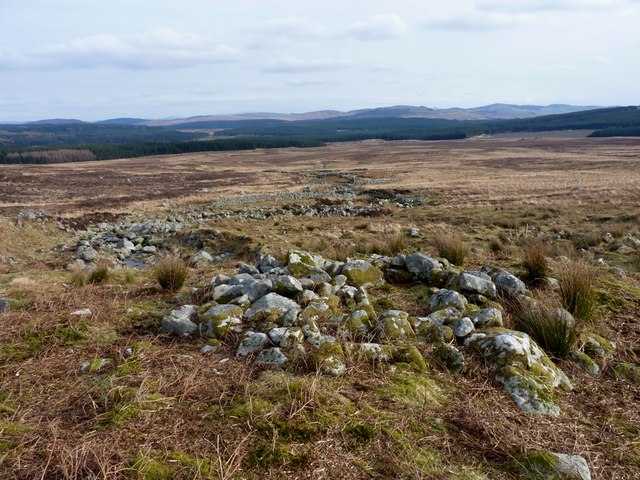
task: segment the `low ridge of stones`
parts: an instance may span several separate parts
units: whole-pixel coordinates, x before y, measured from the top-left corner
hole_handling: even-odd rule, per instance
[[[234,276],[217,275],[205,289],[210,292],[210,301],[202,305],[186,305],[173,310],[162,319],[162,330],[168,334],[206,338],[236,345],[236,355],[260,366],[285,368],[301,359],[323,374],[336,376],[346,373],[349,358],[370,361],[391,370],[427,371],[430,359],[453,372],[465,372],[469,355],[476,355],[486,362],[494,378],[511,397],[517,406],[527,413],[556,416],[560,413],[556,395],[556,389],[572,390],[572,384],[568,377],[526,333],[505,328],[502,319],[502,308],[496,300],[500,294],[526,298],[529,294],[524,283],[508,271],[487,266],[480,271],[466,271],[442,258],[434,258],[418,253],[391,258],[375,255],[367,260],[334,261],[300,250],[290,250],[283,265],[270,255],[259,256],[253,264],[242,264]],[[390,309],[377,314],[367,289],[373,286],[384,286],[385,278],[422,281],[431,289],[427,316],[418,316],[406,311]],[[596,335],[588,335],[578,356],[589,358],[597,367],[599,359],[615,351],[615,346]],[[433,344],[432,354],[425,359],[420,345]],[[572,319],[570,313],[563,310],[563,314]]]

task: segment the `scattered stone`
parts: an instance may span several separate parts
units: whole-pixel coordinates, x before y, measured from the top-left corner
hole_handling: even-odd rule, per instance
[[[482,309],[470,314],[469,317],[473,323],[476,328],[499,327],[503,327],[503,322],[502,315],[501,311],[496,308],[488,308]]]
[[[612,366],[609,370],[609,374],[614,378],[618,380],[625,380],[630,382],[634,384],[640,385],[640,367],[627,362],[621,362]]]
[[[474,324],[469,317],[464,317],[452,323],[451,327],[455,334],[457,338],[465,337],[475,330]]]
[[[463,355],[455,346],[448,344],[442,344],[436,348],[433,353],[437,360],[441,362],[447,369],[455,373],[463,373],[466,369],[466,363]]]
[[[203,354],[207,354],[213,352],[217,350],[217,348],[216,346],[208,345],[203,345],[205,346],[201,347],[200,352]]]
[[[108,358],[96,358],[94,359],[85,361],[81,363],[80,370],[82,372],[86,372],[93,373],[97,372],[101,370],[113,362]]]
[[[236,357],[245,357],[261,351],[269,344],[269,339],[267,335],[263,333],[248,331],[238,346],[236,353]]]
[[[198,325],[191,320],[197,316],[197,312],[192,305],[186,305],[176,309],[172,310],[169,314],[164,316],[162,320],[162,331],[171,334],[179,336],[191,335],[198,331]]]
[[[9,306],[9,299],[5,297],[0,297],[0,312],[2,312],[8,310]]]
[[[452,290],[442,289],[432,295],[429,301],[429,309],[433,312],[451,307],[463,312],[466,309],[468,302],[461,294]]]
[[[477,349],[494,371],[496,379],[517,404],[520,409],[528,413],[557,416],[559,411],[553,388],[560,387],[569,390],[573,388],[566,374],[559,369],[528,335],[522,332],[498,328],[494,328],[470,335],[464,345]]]
[[[591,480],[591,475],[590,470],[586,461],[583,457],[576,455],[571,455],[542,451],[518,455],[516,466],[522,473],[528,477],[533,475],[537,478],[543,478],[563,480]]]
[[[598,364],[590,357],[584,353],[576,351],[572,353],[571,357],[574,362],[579,368],[588,373],[592,375],[598,375],[600,372],[600,368]]]
[[[369,262],[362,260],[352,260],[354,261],[347,262],[342,269],[342,274],[347,277],[347,280],[353,284],[359,287],[378,284],[383,280],[384,276],[381,270],[374,266]]]
[[[370,317],[366,310],[359,309],[352,312],[348,317],[344,324],[344,327],[351,336],[351,337],[355,337],[363,335],[367,335],[372,331],[372,326]]]
[[[282,353],[281,349],[277,347],[273,347],[261,351],[255,359],[254,364],[258,366],[281,366],[287,363],[289,360],[286,355]]]
[[[459,285],[460,289],[464,294],[469,295],[473,294],[482,295],[486,297],[493,298],[496,296],[496,285],[491,280],[490,276],[481,272],[469,271],[465,271],[460,274],[459,281]]]

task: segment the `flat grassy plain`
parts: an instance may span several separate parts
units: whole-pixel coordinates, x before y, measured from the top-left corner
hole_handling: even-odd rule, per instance
[[[0,174],[0,244],[0,295],[10,298],[10,310],[0,314],[0,479],[168,479],[297,478],[518,479],[517,457],[523,452],[544,450],[585,456],[594,478],[631,479],[640,478],[640,385],[610,377],[607,365],[618,360],[640,365],[640,257],[637,247],[616,250],[601,238],[608,231],[619,244],[627,235],[640,236],[640,139],[539,138],[482,138],[451,142],[359,142],[318,148],[216,153],[44,166],[2,166]],[[191,287],[203,287],[215,274],[236,272],[238,262],[253,260],[254,253],[271,253],[281,259],[289,248],[302,248],[329,258],[364,257],[373,252],[437,254],[435,238],[444,231],[470,246],[464,268],[498,265],[523,276],[522,251],[528,237],[540,237],[548,247],[551,276],[563,270],[563,257],[606,262],[598,268],[596,313],[584,328],[616,342],[617,352],[597,377],[587,374],[568,359],[556,361],[574,382],[575,391],[559,393],[560,417],[552,418],[523,414],[495,382],[483,360],[465,353],[469,370],[459,375],[440,368],[428,343],[418,346],[430,365],[427,373],[402,375],[350,358],[346,374],[335,379],[319,375],[308,365],[300,364],[287,371],[266,370],[236,359],[233,339],[206,355],[199,352],[206,340],[172,338],[159,332],[161,318],[174,306],[192,302]],[[161,291],[147,270],[115,269],[105,283],[74,286],[65,265],[75,257],[74,235],[58,228],[58,220],[79,227],[124,213],[137,218],[166,218],[189,205],[206,206],[221,198],[300,191],[308,187],[326,188],[350,185],[353,204],[363,205],[400,194],[422,199],[410,208],[389,200],[374,217],[340,217],[274,216],[261,221],[234,215],[256,204],[231,205],[213,210],[231,215],[193,225],[173,242],[174,251],[188,259],[196,250],[181,238],[217,230],[220,234],[208,244],[213,253],[234,252],[223,264],[191,267],[186,286],[175,295]],[[377,312],[396,307],[417,315],[426,314],[429,292],[423,284],[389,284],[369,291]],[[20,209],[44,209],[52,218],[15,224]],[[108,357],[112,363],[80,372],[82,362]],[[273,198],[257,206],[266,210],[290,203]],[[536,288],[535,295],[551,297],[556,294],[544,286]],[[92,310],[89,317],[70,315],[83,307]],[[417,236],[406,236],[408,228],[418,228]]]

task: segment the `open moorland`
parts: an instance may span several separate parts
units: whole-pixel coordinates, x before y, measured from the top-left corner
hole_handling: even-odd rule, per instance
[[[0,479],[69,479],[396,478],[453,479],[640,478],[640,139],[538,136],[466,139],[457,141],[367,141],[312,148],[217,152],[55,165],[2,165],[0,173]]]

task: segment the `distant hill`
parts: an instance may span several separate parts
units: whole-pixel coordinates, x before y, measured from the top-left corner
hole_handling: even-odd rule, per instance
[[[46,119],[30,122],[28,123],[31,125],[66,125],[81,124],[88,123],[77,119]]]
[[[230,122],[264,120],[270,120],[288,122],[340,119],[410,118],[419,118],[453,120],[478,120],[511,119],[531,118],[539,116],[569,113],[595,109],[601,107],[591,106],[578,106],[558,104],[544,106],[526,105],[496,104],[472,108],[451,108],[439,109],[422,106],[408,106],[402,105],[345,111],[327,110],[294,114],[269,113],[263,112],[226,115],[215,115],[197,116],[180,119],[142,121],[142,123],[127,123],[141,125],[188,128],[190,124],[196,124],[203,125],[207,123],[214,125],[220,122]],[[115,119],[121,122],[129,119]]]
[[[95,122],[96,124],[105,125],[146,125],[151,121],[147,119],[133,118],[116,118],[114,119],[110,119],[102,121]]]

